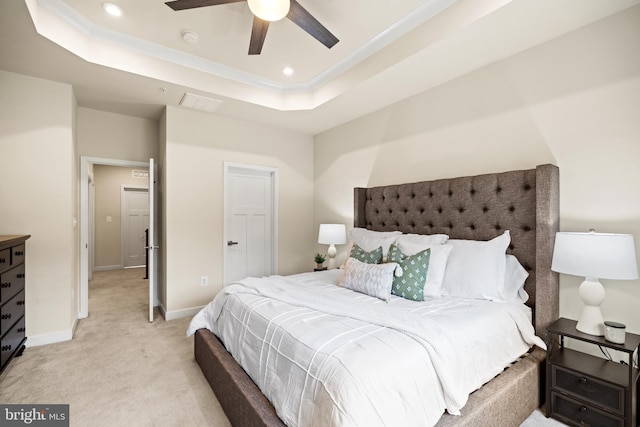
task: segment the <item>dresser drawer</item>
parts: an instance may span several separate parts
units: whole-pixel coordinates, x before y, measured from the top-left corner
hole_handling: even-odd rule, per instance
[[[13,266],[24,263],[25,258],[25,246],[26,245],[22,244],[11,248],[11,265]]]
[[[0,274],[0,304],[3,304],[19,292],[25,288],[25,264],[20,265]]]
[[[624,416],[625,389],[593,378],[587,375],[578,373],[553,365],[552,368],[552,388],[564,392],[581,400],[591,402],[612,411],[617,414]]]
[[[8,248],[0,250],[0,273],[10,268],[11,266],[11,248]]]
[[[4,366],[7,361],[21,346],[25,338],[25,318],[24,316],[0,339],[0,345],[1,357],[0,366]]]
[[[25,292],[23,290],[7,302],[0,307],[0,336],[3,336],[20,318],[24,317],[25,311]]]
[[[624,420],[613,415],[601,411],[567,397],[551,392],[551,415],[571,425],[580,426],[605,427],[624,427]]]

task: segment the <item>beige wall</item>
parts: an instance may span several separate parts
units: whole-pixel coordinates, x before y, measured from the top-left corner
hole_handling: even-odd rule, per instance
[[[234,162],[273,167],[279,169],[278,242],[279,274],[290,274],[310,269],[313,265],[312,259],[316,231],[313,226],[313,142],[311,137],[261,125],[173,107],[166,107],[166,143],[164,161],[164,219],[166,267],[166,311],[172,314],[204,305],[221,289],[223,278],[223,162]],[[209,276],[209,286],[200,287],[200,276]]]
[[[122,225],[121,212],[121,193],[123,185],[139,188],[148,188],[148,178],[135,178],[131,175],[133,170],[141,170],[148,171],[148,168],[133,168],[98,165],[93,166],[95,190],[95,270],[101,270],[123,268],[122,259],[122,248],[121,229]],[[107,222],[107,217],[111,217],[111,221]]]
[[[159,136],[158,121],[136,117],[129,116],[80,107],[78,107],[78,133],[79,155],[84,156],[131,161],[147,161],[151,158],[158,158],[158,140]]]
[[[222,282],[223,190],[223,161],[278,167],[280,172],[279,237],[279,273],[288,274],[311,269],[313,252],[327,248],[315,246],[319,222],[352,222],[352,187],[439,178],[529,167],[548,162],[559,165],[561,173],[561,229],[582,230],[592,227],[604,231],[633,233],[640,247],[640,101],[640,51],[633,42],[640,39],[640,8],[638,7],[487,67],[405,101],[329,131],[314,138],[261,125],[170,107],[159,122],[77,107],[70,86],[0,71],[0,169],[3,198],[12,209],[0,212],[0,233],[31,233],[27,248],[27,332],[32,342],[42,335],[65,336],[70,333],[77,310],[78,237],[73,224],[77,214],[77,155],[139,161],[160,157],[165,258],[161,299],[166,310],[178,313],[206,304],[219,290]],[[625,322],[631,331],[640,332],[640,319],[636,313],[640,300],[640,281],[618,282],[603,280],[609,296],[602,307],[605,317]],[[561,276],[561,315],[576,319],[582,306],[576,294],[581,278]],[[208,275],[211,285],[200,288],[199,277]]]
[[[71,86],[7,72],[0,70],[0,177],[3,205],[0,215],[0,234],[30,234],[31,238],[27,241],[26,282],[26,321],[28,344],[36,343],[45,335],[69,340],[77,311],[77,255],[78,239],[74,221],[77,217],[77,167],[75,163],[74,120],[75,100]]]
[[[561,185],[561,230],[585,231],[590,227],[602,232],[633,233],[640,254],[640,52],[637,42],[640,38],[640,6],[515,56],[503,60],[395,105],[316,136],[315,141],[315,224],[336,221],[352,225],[352,187],[397,183],[534,167],[538,164],[551,163],[559,165]],[[602,309],[605,318],[626,323],[631,331],[640,333],[640,281],[620,281],[602,280],[608,295]],[[583,307],[576,290],[583,278],[561,275],[560,315],[576,319]]]

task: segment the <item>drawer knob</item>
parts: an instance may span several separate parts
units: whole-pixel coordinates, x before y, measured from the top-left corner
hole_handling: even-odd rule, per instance
[[[15,251],[15,256],[22,256],[24,255],[24,251]]]
[[[23,328],[19,328],[18,327],[17,332],[22,333],[26,331],[26,328],[22,327]]]
[[[0,288],[7,288],[11,287],[11,282],[0,283]]]
[[[7,314],[5,314],[1,316],[0,315],[0,319],[4,320],[7,319],[11,319],[11,313]]]
[[[2,346],[1,350],[3,351],[7,351],[11,350],[12,346],[13,345],[4,345],[6,346]]]
[[[19,300],[21,301],[17,301],[16,304],[17,306],[21,306],[25,304],[25,301],[23,300]]]
[[[16,277],[20,279],[20,278],[24,278],[25,276],[25,274],[23,273],[19,273],[21,274],[17,274]]]
[[[0,264],[2,264],[6,263],[6,259],[4,258],[0,258]]]
[[[582,384],[586,384],[588,381],[586,377],[581,377],[580,381]]]
[[[588,411],[588,408],[585,406],[581,406],[580,408],[580,412],[584,412],[583,413]]]

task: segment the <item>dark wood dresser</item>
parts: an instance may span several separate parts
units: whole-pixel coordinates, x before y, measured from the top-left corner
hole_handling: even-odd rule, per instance
[[[8,236],[0,236],[0,360],[0,373],[2,373],[13,357],[20,356],[24,348],[26,340],[25,311],[25,270],[26,240],[31,236],[27,235],[12,235]]]

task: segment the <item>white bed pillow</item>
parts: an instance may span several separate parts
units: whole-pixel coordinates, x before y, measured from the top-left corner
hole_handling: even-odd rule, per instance
[[[385,232],[373,231],[362,228],[353,228],[351,231],[351,242],[356,244],[366,251],[369,252],[374,250],[381,246],[383,249],[383,262],[386,261],[390,245],[395,242],[397,236],[403,234],[399,231]]]
[[[387,301],[390,299],[395,270],[400,266],[396,263],[374,264],[369,264],[361,262],[354,258],[349,258],[343,266],[343,271],[337,285]]]
[[[447,261],[446,271],[444,277],[442,291],[443,296],[452,296],[499,301],[504,301],[503,293],[505,280],[506,260],[506,250],[510,242],[510,234],[508,230],[501,235],[489,241],[458,240],[450,239],[446,245],[452,245],[453,249]]]
[[[429,264],[424,291],[424,297],[438,297],[442,295],[442,286],[447,264],[447,260],[453,249],[453,245],[439,244],[426,245],[405,240],[402,240],[396,243],[398,247],[405,255],[410,256],[429,248],[431,251]]]
[[[445,243],[449,238],[449,236],[445,234],[434,234],[430,235],[410,234],[402,234],[396,237],[396,244],[400,245],[403,244],[420,245],[424,248],[428,248],[434,245],[440,245]]]
[[[506,255],[505,276],[503,295],[504,301],[516,301],[524,303],[527,301],[529,297],[528,293],[524,289],[524,285],[526,280],[529,275],[525,268],[521,265],[516,257],[512,255]]]

